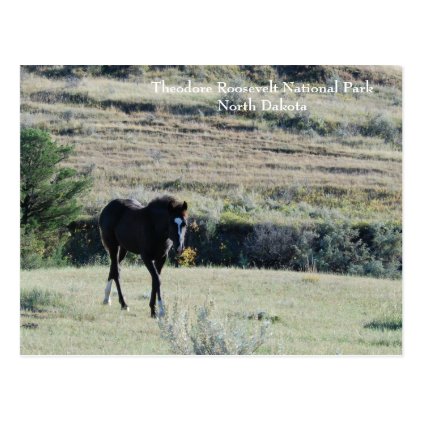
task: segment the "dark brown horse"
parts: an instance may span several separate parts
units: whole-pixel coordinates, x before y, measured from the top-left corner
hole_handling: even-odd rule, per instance
[[[184,248],[184,240],[187,223],[187,202],[180,203],[170,196],[165,196],[155,199],[143,208],[137,200],[123,199],[117,199],[110,202],[102,211],[99,218],[100,231],[103,244],[110,256],[111,264],[105,292],[104,304],[110,304],[110,294],[113,280],[115,281],[122,310],[129,310],[128,306],[122,293],[119,277],[119,265],[126,255],[127,251],[139,254],[152,277],[152,288],[150,302],[151,316],[155,317],[156,313],[155,308],[156,299],[158,295],[159,315],[164,315],[164,305],[161,297],[160,280],[161,271],[173,243],[178,254],[181,254]]]

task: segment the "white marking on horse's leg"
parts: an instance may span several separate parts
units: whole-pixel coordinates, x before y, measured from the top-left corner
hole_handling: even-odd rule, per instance
[[[112,287],[112,281],[114,280],[109,280],[107,283],[105,290],[105,295],[103,303],[105,305],[109,305],[111,304],[111,300],[110,296]]]
[[[158,315],[159,317],[163,317],[165,314],[165,310],[164,301],[162,300],[158,300],[159,313]]]

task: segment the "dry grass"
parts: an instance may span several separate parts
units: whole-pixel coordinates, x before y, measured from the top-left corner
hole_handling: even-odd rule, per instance
[[[304,282],[305,273],[264,270],[246,270],[223,268],[206,268],[178,269],[166,267],[163,272],[163,291],[166,304],[171,308],[177,300],[182,310],[202,306],[209,297],[213,298],[214,306],[212,319],[221,323],[245,324],[252,334],[265,322],[270,322],[268,338],[256,353],[272,354],[401,354],[401,281],[318,274],[318,282]],[[122,287],[130,307],[130,312],[121,312],[114,286],[111,306],[101,305],[108,271],[108,267],[90,267],[23,271],[21,275],[21,287],[25,292],[42,291],[44,296],[60,298],[59,304],[50,300],[46,309],[41,312],[21,311],[21,354],[170,354],[169,342],[161,338],[157,322],[149,317],[149,305],[150,277],[146,269],[124,265]]]
[[[146,200],[157,192],[176,190],[191,202],[191,209],[198,214],[202,203],[208,199],[223,199],[229,205],[235,189],[241,186],[248,192],[257,194],[257,206],[252,217],[256,220],[282,220],[293,217],[282,208],[286,205],[306,203],[310,206],[336,208],[345,217],[386,220],[401,219],[401,152],[384,143],[382,139],[359,136],[333,137],[309,137],[272,129],[263,121],[231,116],[206,116],[197,111],[214,105],[215,96],[170,95],[164,96],[154,94],[149,83],[126,82],[97,78],[85,78],[75,84],[65,80],[52,80],[23,73],[21,91],[23,125],[41,127],[52,131],[58,141],[75,145],[76,154],[68,163],[80,169],[90,168],[94,177],[94,188],[84,201],[88,212],[96,212],[111,198],[118,196],[138,196],[140,189]],[[378,95],[355,97],[311,96],[300,98],[308,104],[313,116],[336,122],[351,123],[360,122],[380,109],[391,120],[401,120],[401,104],[395,104],[393,98],[400,98],[401,92],[395,87],[377,87]],[[121,109],[122,104],[154,104],[155,112],[137,110],[127,114]],[[192,107],[193,112],[171,112],[165,107],[169,105]],[[304,194],[285,200],[285,192],[293,188]],[[306,213],[297,211],[293,218],[309,218]]]

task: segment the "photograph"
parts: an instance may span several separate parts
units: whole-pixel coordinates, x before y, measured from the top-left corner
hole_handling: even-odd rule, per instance
[[[20,65],[20,355],[136,356],[213,355],[331,356],[344,355],[402,355],[402,66],[391,65],[24,65]]]

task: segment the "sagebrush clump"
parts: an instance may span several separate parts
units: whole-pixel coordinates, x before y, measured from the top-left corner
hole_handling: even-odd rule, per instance
[[[394,122],[391,117],[385,114],[380,113],[369,117],[367,124],[363,131],[366,136],[380,137],[384,139],[385,143],[389,143],[397,146],[401,146],[401,127]]]
[[[207,300],[204,305],[196,309],[195,315],[191,320],[188,309],[180,309],[177,300],[172,309],[166,309],[166,315],[158,320],[158,324],[161,332],[161,336],[169,342],[170,348],[173,354],[196,355],[253,355],[264,342],[267,336],[268,321],[262,323],[257,331],[252,335],[247,331],[247,327],[243,325],[235,325],[226,319],[224,321],[212,319],[212,313],[214,306],[212,300]]]

